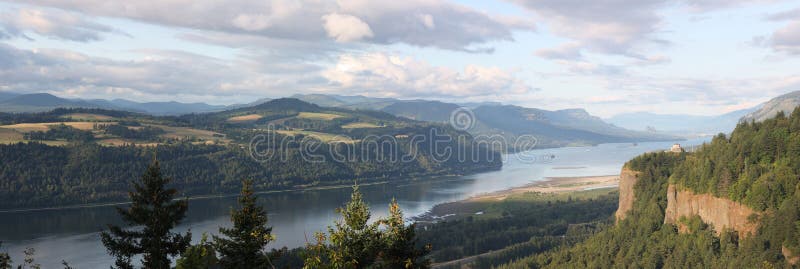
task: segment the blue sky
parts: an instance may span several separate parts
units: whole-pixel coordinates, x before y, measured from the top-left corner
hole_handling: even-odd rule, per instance
[[[126,2],[33,0],[0,2],[0,91],[52,93],[59,96],[77,98],[125,98],[140,101],[171,100],[219,104],[246,103],[262,97],[281,97],[299,93],[327,93],[410,99],[419,98],[461,102],[490,101],[547,109],[584,108],[593,114],[605,117],[627,112],[641,111],[711,115],[753,106],[778,95],[800,89],[800,75],[797,68],[800,55],[800,2],[773,0],[551,0],[465,1],[423,0],[395,1],[342,0],[290,0],[209,2],[168,0]]]

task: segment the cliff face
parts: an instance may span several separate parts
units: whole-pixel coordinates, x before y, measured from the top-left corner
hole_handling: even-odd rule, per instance
[[[757,213],[751,208],[727,199],[715,197],[711,194],[696,194],[688,190],[680,190],[674,185],[670,184],[668,188],[667,198],[668,202],[665,214],[664,222],[678,225],[681,217],[699,216],[704,222],[712,226],[718,234],[725,228],[735,230],[741,239],[751,234],[755,234],[758,224],[757,222],[751,222],[748,220],[750,216]]]
[[[634,200],[635,200],[634,187],[637,181],[637,172],[626,168],[623,168],[620,174],[619,189],[619,204],[618,209],[615,214],[616,222],[618,222],[622,220],[626,217],[628,212],[632,209]]]

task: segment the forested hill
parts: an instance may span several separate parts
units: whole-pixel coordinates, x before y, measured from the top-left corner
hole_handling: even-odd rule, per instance
[[[625,167],[639,172],[634,186],[635,200],[627,216],[616,225],[596,234],[576,246],[531,256],[506,265],[501,268],[791,268],[798,265],[800,254],[800,150],[800,109],[795,109],[789,118],[778,112],[777,117],[760,122],[741,123],[729,137],[719,135],[695,153],[649,153],[631,160]],[[754,211],[743,221],[757,226],[754,233],[742,233],[726,228],[714,230],[716,225],[698,215],[679,218],[675,224],[665,221],[665,214],[675,214],[669,209],[686,205],[674,204],[684,202],[675,199],[673,188],[703,199],[691,205],[713,214],[730,208],[702,208],[710,206],[703,201],[734,201]]]
[[[99,109],[57,109],[50,112],[26,114],[0,114],[0,209],[73,205],[88,203],[123,201],[131,183],[155,156],[160,161],[166,175],[174,179],[173,184],[188,195],[235,194],[243,179],[253,179],[256,191],[292,189],[359,182],[402,180],[437,174],[462,174],[502,167],[502,161],[499,154],[475,142],[469,134],[455,130],[446,125],[420,122],[401,118],[382,112],[354,111],[321,107],[294,99],[277,99],[257,106],[213,113],[163,117]]]

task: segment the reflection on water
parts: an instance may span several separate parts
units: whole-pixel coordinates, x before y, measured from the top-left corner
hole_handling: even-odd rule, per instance
[[[436,204],[463,199],[477,194],[496,191],[527,184],[547,177],[605,175],[617,174],[626,160],[645,152],[669,148],[671,141],[633,144],[605,144],[594,147],[577,147],[535,150],[525,153],[527,158],[519,158],[515,155],[508,155],[501,170],[460,177],[441,177],[431,180],[365,186],[361,188],[365,199],[371,206],[374,217],[385,216],[390,199],[396,198],[407,216],[419,215],[429,210]],[[59,268],[62,258],[77,268],[107,268],[112,262],[99,240],[99,232],[109,223],[119,224],[115,209],[108,206],[102,207],[24,212],[0,213],[0,238],[3,242],[3,248],[10,253],[15,261],[22,261],[22,252],[25,247],[34,247],[36,251],[36,260],[46,268]],[[337,216],[333,210],[347,201],[351,192],[350,188],[263,194],[259,195],[261,202],[269,212],[269,222],[277,239],[269,247],[295,247],[304,245],[314,232],[324,230]],[[180,231],[191,230],[196,241],[203,232],[217,233],[218,227],[230,225],[228,213],[236,203],[236,197],[190,200],[188,218],[178,227]],[[700,144],[704,140],[681,141],[686,145]]]

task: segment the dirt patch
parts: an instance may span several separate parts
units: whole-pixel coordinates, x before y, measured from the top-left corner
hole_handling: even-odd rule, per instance
[[[248,114],[250,115],[245,115],[232,117],[226,120],[229,122],[235,123],[252,122],[256,121],[262,118],[264,116],[257,114]]]

